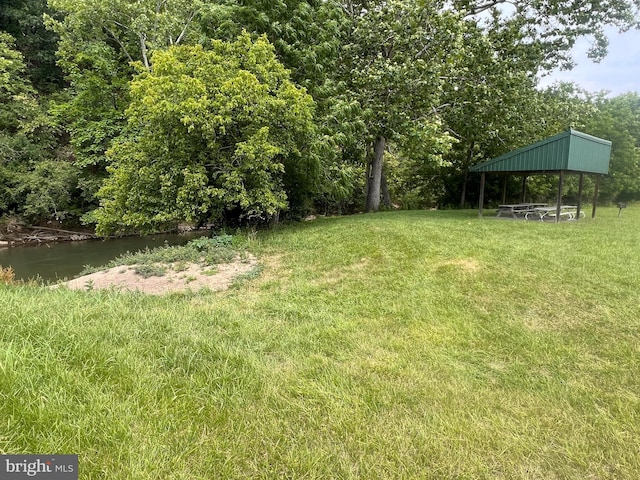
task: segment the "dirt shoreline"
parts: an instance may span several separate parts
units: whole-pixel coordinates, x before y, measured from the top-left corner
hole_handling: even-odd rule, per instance
[[[87,291],[105,289],[112,289],[118,291],[135,291],[155,295],[161,295],[174,292],[197,291],[205,288],[214,291],[221,291],[229,288],[239,277],[249,274],[257,268],[258,264],[257,260],[253,255],[243,259],[238,259],[232,262],[213,266],[204,266],[196,264],[189,264],[178,272],[170,268],[161,276],[151,276],[146,278],[135,272],[136,265],[116,266],[103,271],[89,274],[52,286],[52,288],[66,287],[71,289]]]

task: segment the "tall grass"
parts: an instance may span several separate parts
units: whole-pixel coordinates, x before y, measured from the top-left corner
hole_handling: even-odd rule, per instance
[[[5,268],[0,265],[0,284],[10,284],[14,283],[15,279],[14,278],[14,272],[12,268],[11,267],[7,267]]]
[[[619,219],[615,209],[600,209],[597,219],[557,224],[478,219],[473,211],[403,212],[317,220],[247,237],[247,247],[263,261],[262,275],[224,293],[175,294],[159,298],[137,294],[51,290],[26,285],[0,286],[0,450],[6,453],[79,453],[81,479],[340,478],[517,478],[632,479],[640,477],[640,208],[629,207]]]

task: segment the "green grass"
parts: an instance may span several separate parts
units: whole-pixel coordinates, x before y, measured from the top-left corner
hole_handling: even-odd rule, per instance
[[[102,291],[81,292],[24,285],[0,285],[0,451],[8,453],[79,453],[81,479],[348,478],[381,479],[640,479],[640,208],[631,206],[617,219],[617,209],[600,209],[596,220],[550,224],[477,218],[473,211],[401,212],[323,219],[249,236],[245,246],[262,260],[261,274],[224,293],[201,292],[160,297]]]

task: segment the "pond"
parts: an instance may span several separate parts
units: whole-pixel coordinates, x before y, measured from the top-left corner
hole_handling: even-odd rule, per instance
[[[204,231],[198,231],[179,234],[164,234],[139,237],[128,237],[115,239],[76,241],[44,244],[35,246],[23,246],[0,249],[0,266],[13,268],[16,279],[23,280],[38,278],[47,281],[54,281],[77,276],[87,265],[97,267],[105,264],[122,254],[165,245],[185,245],[189,240],[211,233]]]

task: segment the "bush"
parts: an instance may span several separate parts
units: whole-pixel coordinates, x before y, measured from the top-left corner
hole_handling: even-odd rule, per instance
[[[198,46],[177,46],[153,53],[153,71],[144,71],[131,82],[131,103],[126,112],[130,130],[136,132],[135,137],[122,137],[108,151],[110,176],[98,193],[100,207],[84,219],[96,223],[97,233],[156,232],[181,222],[219,221],[230,213],[247,223],[270,220],[291,206],[290,199],[299,197],[285,187],[305,189],[314,182],[307,178],[318,172],[314,166],[317,160],[311,148],[316,138],[313,99],[289,80],[289,73],[276,58],[272,45],[263,37],[253,41],[247,33],[232,43],[213,40],[208,50]]]

